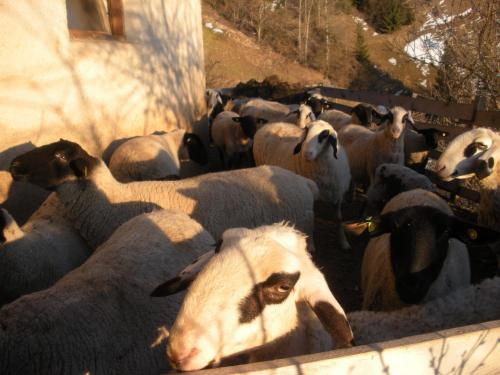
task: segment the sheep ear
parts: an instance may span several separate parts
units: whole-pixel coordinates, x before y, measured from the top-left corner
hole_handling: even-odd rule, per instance
[[[333,149],[333,154],[335,158],[336,160],[337,158],[337,150],[338,152],[337,145],[337,138],[334,136],[330,134],[328,138],[329,142]]]
[[[301,150],[302,145],[305,140],[307,137],[307,136],[309,129],[310,128],[306,127],[304,129],[304,133],[301,140],[300,141],[295,147],[293,151],[293,153],[294,155],[298,154]]]
[[[233,117],[232,116],[232,120],[235,122],[240,123],[241,121],[241,117],[235,117],[237,116]]]
[[[500,241],[500,232],[474,224],[458,218],[453,216],[452,232],[451,236],[456,238],[463,242],[467,245],[483,245],[495,243]]]
[[[194,280],[199,273],[212,257],[219,251],[216,243],[216,250],[213,250],[204,254],[199,257],[193,262],[181,271],[178,275],[171,279],[159,285],[151,294],[152,297],[162,297],[171,295],[187,289]]]
[[[302,274],[302,279],[299,287],[299,291],[301,299],[307,302],[318,318],[327,332],[331,335],[335,348],[344,347],[348,347],[352,346],[353,334],[345,313],[343,309],[331,292],[325,279],[319,270],[315,268],[307,275]]]

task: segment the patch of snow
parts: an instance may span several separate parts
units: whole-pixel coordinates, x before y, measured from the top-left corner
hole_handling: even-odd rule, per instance
[[[209,29],[213,29],[214,27],[213,23],[211,22],[206,22],[205,25],[205,27]]]
[[[368,26],[366,22],[366,20],[365,22],[362,18],[355,16],[352,17],[356,24],[362,25],[362,26],[366,27]]]
[[[420,82],[419,83],[421,86],[426,87],[427,87],[427,79],[425,79]]]
[[[423,76],[428,76],[430,72],[430,69],[428,64],[422,64],[420,67],[420,69],[422,73]]]
[[[432,14],[428,14],[425,22],[422,26],[420,30],[423,31],[429,28],[434,28],[438,26],[445,25],[449,23],[458,17],[464,17],[472,13],[472,8],[468,8],[468,9],[459,14],[455,15],[447,15],[445,14],[440,17],[437,17]]]
[[[372,36],[378,36],[379,34],[377,32],[373,32]]]
[[[222,29],[218,28],[214,28],[212,31],[215,33],[219,34],[223,34],[224,32]]]
[[[443,5],[445,1],[446,0],[440,0],[439,5]]]
[[[434,37],[432,33],[427,33],[420,36],[416,39],[412,41],[405,45],[404,50],[406,54],[413,58],[429,64],[437,65],[441,60],[444,50],[444,42]]]
[[[364,32],[365,31],[368,31],[368,27],[363,27]]]
[[[393,65],[395,65],[393,66],[397,65],[397,60],[393,57],[392,57],[388,59],[388,62]]]

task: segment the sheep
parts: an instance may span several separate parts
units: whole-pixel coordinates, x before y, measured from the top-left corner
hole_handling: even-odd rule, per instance
[[[350,115],[344,112],[338,110],[332,109],[322,112],[318,119],[324,120],[329,123],[336,131],[340,131],[344,127],[348,125],[353,124],[361,125],[365,127],[370,127],[371,124],[378,121],[378,117],[373,114],[375,110],[372,106],[367,104],[361,103],[352,108]]]
[[[183,129],[177,129],[167,133],[159,132],[144,136],[136,137],[129,140],[120,145],[113,153],[110,159],[109,168],[114,177],[121,182],[152,180],[179,179],[180,175],[181,164],[180,159],[185,159],[189,158],[198,163],[203,165],[207,163],[207,153],[201,140],[196,134],[188,133]]]
[[[303,131],[292,124],[280,123],[269,124],[257,131],[254,140],[253,152],[256,165],[276,165],[313,180],[318,185],[321,199],[332,204],[334,214],[333,218],[338,228],[337,234],[340,248],[346,250],[349,246],[341,224],[341,206],[344,195],[349,190],[350,182],[349,166],[346,154],[342,146],[337,140],[337,135],[334,129],[327,123],[321,120],[309,123]]]
[[[211,127],[211,138],[214,145],[218,148],[224,167],[229,169],[234,166],[236,162],[235,158],[241,154],[249,152],[251,150],[253,138],[255,134],[258,124],[262,124],[267,123],[267,120],[258,118],[257,119],[252,116],[246,116],[240,117],[237,113],[230,111],[225,111],[218,114]]]
[[[385,163],[404,164],[404,136],[406,125],[414,123],[411,114],[401,107],[394,107],[386,114],[380,117],[380,123],[385,125],[383,128],[376,131],[372,131],[364,127],[357,125],[348,125],[342,128],[339,133],[339,138],[347,152],[353,183],[363,185],[365,188],[373,182],[376,168],[381,164]]]
[[[306,248],[305,236],[287,224],[281,223],[252,229],[235,228],[225,231],[219,248],[191,284],[170,333],[167,349],[167,356],[172,367],[178,370],[187,371],[197,370],[234,354],[243,352],[249,355],[250,362],[324,351],[337,347],[351,347],[352,333],[344,311],[331,292],[323,275],[312,261]],[[187,287],[187,282],[179,282],[180,276],[159,285],[153,292],[154,297],[165,296]]]
[[[64,210],[60,202],[53,207],[53,211],[43,208],[54,203],[49,197],[45,203],[32,216],[21,228],[7,210],[0,208],[0,306],[11,302],[23,295],[50,287],[54,283],[68,272],[82,264],[91,255],[91,250],[76,231],[60,212]]]
[[[500,319],[500,277],[490,279],[486,279],[482,283],[465,287],[440,298],[427,302],[421,305],[414,305],[396,311],[388,312],[360,311],[349,313],[348,318],[352,328],[356,345],[360,345],[396,339],[408,336],[472,324]]]
[[[310,121],[316,120],[314,114],[309,106],[302,104],[297,107],[292,107],[276,102],[264,100],[265,99],[255,98],[257,99],[252,99],[242,106],[240,112],[239,112],[241,116],[251,116],[264,119],[271,123],[274,122],[286,122],[295,123],[302,128]]]
[[[475,175],[479,178],[480,190],[480,199],[478,221],[481,224],[497,230],[500,230],[500,138],[500,134],[485,128],[477,128],[461,134],[452,141],[441,155],[436,165],[436,172],[441,179],[448,181],[455,179],[468,179]]]
[[[215,238],[219,238],[225,229],[235,226],[256,226],[286,220],[296,224],[298,228],[308,234],[312,234],[314,216],[313,203],[318,194],[317,186],[313,181],[277,167],[263,167],[207,174],[177,181],[147,181],[122,184],[115,180],[103,161],[90,155],[76,143],[62,140],[43,146],[15,158],[9,169],[14,179],[29,182],[45,188],[55,190],[73,224],[93,248],[103,243],[118,226],[133,217],[158,207],[178,210],[191,216],[202,224]]]
[[[149,296],[150,291],[161,282],[171,277],[198,257],[213,248],[215,242],[211,235],[198,223],[184,214],[168,210],[159,210],[152,213],[139,215],[122,225],[83,265],[69,273],[49,289],[24,296],[0,310],[0,371],[1,375],[14,374],[159,374],[169,370],[164,354],[165,346],[157,338],[160,329],[166,332],[172,324],[182,301],[182,294],[166,299],[152,300]]]
[[[309,96],[305,103],[307,105],[311,108],[313,112],[317,119],[325,110],[329,110],[331,106],[327,99],[318,93],[313,93],[313,94]]]
[[[374,180],[367,191],[366,216],[375,215],[381,212],[385,204],[393,197],[402,192],[417,189],[422,189],[435,192],[435,187],[428,177],[417,172],[407,167],[401,165],[385,163],[377,167],[375,174]]]
[[[498,233],[455,218],[451,210],[445,202],[433,193],[419,189],[398,194],[385,207],[380,218],[368,220],[368,229],[372,237],[365,250],[362,265],[363,308],[373,310],[393,310],[412,304],[420,303],[443,296],[456,289],[469,285],[471,281],[471,265],[479,264],[478,269],[472,269],[472,278],[475,282],[487,277],[495,276],[498,269],[496,256],[490,245],[500,238]],[[476,261],[485,261],[484,266]]]

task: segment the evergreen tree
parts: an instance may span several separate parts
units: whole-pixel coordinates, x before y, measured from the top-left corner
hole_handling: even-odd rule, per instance
[[[368,48],[367,48],[362,28],[360,24],[357,25],[356,34],[356,58],[360,63],[364,63],[368,62],[369,58]]]

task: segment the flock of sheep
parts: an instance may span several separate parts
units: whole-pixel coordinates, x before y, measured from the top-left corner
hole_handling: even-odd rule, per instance
[[[132,138],[115,149],[107,164],[75,143],[63,139],[15,157],[9,169],[14,179],[54,191],[21,228],[4,208],[0,213],[0,374],[104,373],[157,374],[172,369],[190,371],[213,365],[274,359],[369,343],[500,318],[500,279],[497,274],[500,233],[500,135],[488,129],[475,129],[458,136],[448,146],[437,163],[437,173],[445,180],[478,176],[481,186],[478,224],[458,219],[423,172],[430,151],[445,134],[437,129],[416,130],[410,112],[398,106],[390,109],[360,104],[349,115],[329,108],[326,100],[316,94],[300,105],[286,105],[257,98],[226,100],[215,90],[206,90],[210,141],[218,149],[225,171],[181,179],[181,160],[188,158],[203,165],[208,161],[207,151],[199,136],[180,130]],[[351,249],[345,231],[369,234],[370,239],[364,253],[361,275],[364,310],[346,314],[313,260],[314,201],[324,201],[330,211],[339,250]],[[357,221],[343,222],[341,209],[345,199],[352,199],[357,186],[368,193],[364,216]],[[239,169],[244,157],[257,166]]]

